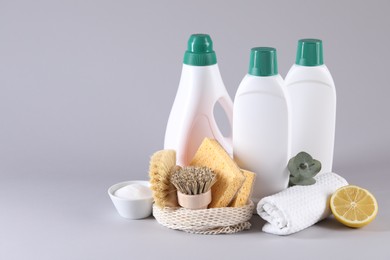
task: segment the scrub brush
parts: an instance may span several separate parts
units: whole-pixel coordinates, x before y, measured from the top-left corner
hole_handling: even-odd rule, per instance
[[[176,152],[173,150],[161,150],[153,154],[150,161],[149,172],[150,182],[154,200],[156,205],[161,208],[168,207],[178,207],[177,194],[175,186],[169,181],[173,171],[177,170],[181,166],[176,166]]]
[[[175,171],[171,176],[170,180],[174,185],[177,189],[178,203],[183,207],[190,209],[206,209],[208,205],[211,201],[211,189],[212,185],[216,182],[216,175],[211,169],[207,167],[203,167],[189,166]]]
[[[173,184],[177,189],[179,191],[184,194],[189,195],[196,195],[204,193],[210,190],[211,186],[216,182],[215,173],[211,169],[207,167],[203,167],[189,166],[175,171],[172,175],[170,179]]]

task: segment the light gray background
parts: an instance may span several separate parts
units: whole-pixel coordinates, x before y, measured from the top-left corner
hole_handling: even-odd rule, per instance
[[[155,258],[172,259],[201,257],[206,259],[219,257],[243,259],[265,258],[274,259],[284,258],[339,259],[343,256],[372,257],[389,260],[390,254],[386,244],[390,237],[390,195],[388,162],[390,158],[389,86],[390,34],[390,1],[142,1],[0,1],[0,259],[128,259]],[[262,223],[258,216],[252,219],[252,230],[235,235],[213,236],[192,235],[166,229],[152,219],[130,221],[120,218],[115,211],[106,193],[108,186],[120,181],[147,178],[148,162],[152,153],[162,148],[166,123],[179,81],[183,55],[189,35],[198,31],[212,35],[221,73],[231,98],[247,70],[250,47],[273,46],[277,48],[280,74],[284,77],[295,59],[297,39],[308,37],[323,38],[325,61],[335,80],[338,101],[334,169],[351,183],[365,187],[375,194],[380,204],[379,216],[371,225],[359,230],[346,229],[331,218],[297,234],[287,237],[271,236],[260,231]]]

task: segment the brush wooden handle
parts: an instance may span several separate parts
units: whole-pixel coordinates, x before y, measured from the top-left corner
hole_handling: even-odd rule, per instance
[[[185,208],[190,209],[207,209],[208,206],[211,201],[211,190],[210,190],[205,193],[200,194],[196,195],[188,195],[184,194],[179,191],[177,191],[178,201],[179,205]]]

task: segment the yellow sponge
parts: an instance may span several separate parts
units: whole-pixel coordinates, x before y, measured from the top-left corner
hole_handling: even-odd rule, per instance
[[[245,179],[243,174],[240,169],[233,160],[220,145],[217,141],[213,139],[205,138],[196,153],[190,164],[193,166],[203,166],[208,167],[216,174],[217,182],[211,187],[212,196],[212,200],[208,207],[210,208],[227,207],[241,187]]]
[[[242,169],[242,173],[243,173],[245,177],[245,181],[244,183],[233,200],[229,206],[234,207],[241,207],[247,205],[252,193],[253,186],[255,179],[255,173],[249,171],[243,170]]]

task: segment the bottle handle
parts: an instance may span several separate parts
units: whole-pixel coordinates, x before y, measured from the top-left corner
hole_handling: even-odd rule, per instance
[[[216,103],[219,103],[224,111],[225,114],[228,120],[230,127],[230,132],[229,136],[224,136],[221,132],[217,124],[213,112],[213,120],[211,124],[212,131],[216,139],[219,140],[221,145],[230,156],[234,155],[233,154],[232,135],[233,110],[233,103],[230,97],[229,97],[228,94],[221,96],[214,105],[214,107]]]

